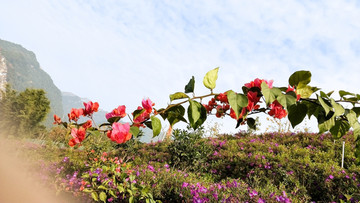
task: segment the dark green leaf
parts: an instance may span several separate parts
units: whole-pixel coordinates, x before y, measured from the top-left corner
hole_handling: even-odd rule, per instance
[[[183,106],[179,105],[169,108],[166,112],[165,112],[161,115],[164,120],[167,119],[172,127],[175,123],[176,123],[180,121],[187,123],[186,119],[183,117],[185,113],[185,110]]]
[[[288,118],[293,128],[295,128],[295,126],[301,123],[305,117],[307,113],[308,109],[307,105],[301,103],[299,104],[292,105],[288,107]]]
[[[133,118],[134,120],[144,112],[145,112],[145,109],[141,109],[139,110],[135,110],[133,113]]]
[[[121,118],[119,117],[112,117],[106,120],[111,124],[112,124],[119,121]]]
[[[324,109],[326,113],[327,116],[329,112],[333,110],[332,109],[323,99],[323,98],[318,96],[318,100],[321,105]]]
[[[188,116],[190,124],[191,127],[195,130],[200,126],[201,126],[206,119],[207,113],[205,107],[202,107],[204,106],[196,101],[190,100],[189,99],[190,106],[189,104],[188,111]]]
[[[339,94],[341,98],[347,95],[356,96],[354,95],[356,94],[352,93],[342,90],[341,91],[340,89]]]
[[[251,118],[247,118],[247,124],[250,129],[256,130],[256,123],[255,119]]]
[[[159,135],[161,131],[161,123],[160,119],[154,116],[151,116],[151,119],[153,131],[153,137],[155,137]]]
[[[207,72],[203,80],[203,82],[204,86],[211,90],[213,90],[216,86],[216,81],[218,77],[218,72],[219,68],[218,67],[214,69],[209,71],[210,72]]]
[[[152,129],[152,122],[151,121],[147,121],[143,123],[149,128]]]
[[[335,124],[330,130],[331,133],[335,139],[339,139],[340,138],[348,132],[350,128],[350,126],[348,122],[342,119],[340,119],[335,121]]]
[[[360,107],[353,107],[352,110],[356,113],[356,117],[359,117],[360,115]]]
[[[289,82],[290,86],[294,86],[297,87],[301,84],[303,85],[307,85],[311,80],[311,72],[309,71],[300,70],[302,71],[297,71],[292,74],[289,78]]]
[[[192,77],[188,83],[185,87],[185,93],[190,93],[194,92],[194,88],[195,82],[194,76],[192,76]]]
[[[172,94],[168,97],[170,97],[170,101],[176,100],[179,99],[189,98],[189,96],[182,92],[179,92]]]
[[[331,118],[323,122],[318,124],[319,132],[320,134],[330,130],[334,125],[335,127],[335,116],[332,116]]]

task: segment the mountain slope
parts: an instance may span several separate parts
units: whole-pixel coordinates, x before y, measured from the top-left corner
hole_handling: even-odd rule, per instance
[[[51,109],[49,114],[45,122],[45,126],[52,127],[53,115],[55,114],[59,115],[63,115],[62,102],[62,98],[61,91],[56,87],[51,78],[45,71],[41,69],[39,62],[38,62],[34,53],[26,49],[20,45],[3,40],[0,39],[0,88],[4,87],[5,82],[10,84],[12,88],[18,91],[22,91],[27,88],[44,89],[47,97],[50,101],[50,105]]]

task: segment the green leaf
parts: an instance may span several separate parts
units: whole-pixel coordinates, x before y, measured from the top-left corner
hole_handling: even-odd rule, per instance
[[[91,197],[96,201],[99,201],[98,195],[95,191],[91,193]]]
[[[327,94],[328,98],[329,97],[335,92],[333,91],[329,92]]]
[[[238,94],[231,90],[227,91],[227,96],[229,103],[231,107],[235,112],[236,113],[236,117],[238,118],[242,109],[242,107],[247,107],[248,103],[248,100],[246,96],[242,94]]]
[[[295,94],[295,98],[293,95],[285,94],[281,94],[277,97],[277,101],[286,109],[291,106],[295,104],[297,99]]]
[[[190,93],[194,92],[194,88],[195,82],[194,76],[192,76],[192,77],[188,83],[185,87],[185,93]]]
[[[188,117],[190,122],[190,126],[195,130],[200,126],[201,126],[206,119],[207,115],[207,113],[205,107],[203,107],[203,105],[196,101],[190,100],[189,99],[190,106],[189,104],[188,111]]]
[[[360,107],[353,107],[352,110],[356,113],[356,117],[359,117],[360,115]]]
[[[134,120],[144,112],[145,112],[145,109],[141,109],[139,110],[135,110],[133,113],[133,118]]]
[[[334,115],[337,116],[343,115],[345,112],[345,110],[342,105],[339,104],[335,102],[335,100],[331,98],[331,105],[333,106],[334,110]]]
[[[248,117],[247,120],[247,124],[250,129],[256,130],[256,123],[255,119],[251,118]]]
[[[130,128],[130,132],[134,137],[138,137],[137,136],[139,133],[140,132],[139,127],[133,126],[132,126]]]
[[[175,123],[176,123],[180,121],[187,123],[187,121],[184,117],[185,112],[185,108],[183,107],[184,106],[178,105],[170,108],[165,112],[162,114],[161,115],[164,120],[167,119],[169,122],[172,127]]]
[[[154,116],[151,116],[151,119],[153,131],[153,137],[155,137],[159,135],[161,131],[161,123],[160,119]]]
[[[329,112],[333,110],[332,109],[327,103],[326,104],[322,97],[318,96],[318,100],[321,105],[324,109],[326,113],[327,116]]]
[[[301,123],[307,114],[308,108],[306,104],[298,103],[300,104],[297,104],[289,106],[288,111],[288,118],[293,128],[295,128],[295,126]]]
[[[179,99],[189,98],[189,96],[182,92],[179,92],[172,94],[168,97],[170,97],[170,101],[176,100]]]
[[[210,72],[207,72],[203,80],[203,82],[204,86],[211,90],[213,90],[216,86],[216,81],[218,77],[218,72],[219,68],[218,67],[214,69],[209,71]]]
[[[289,78],[289,82],[290,86],[293,86],[297,87],[301,84],[302,85],[307,85],[311,80],[311,72],[309,71],[300,70],[302,71],[297,71],[292,74]]]
[[[99,188],[98,189],[108,190],[107,189],[105,186],[101,185],[97,187]]]
[[[340,119],[335,121],[335,124],[330,130],[331,133],[335,139],[339,139],[340,138],[348,132],[350,128],[350,126],[348,122],[342,119]]]
[[[119,121],[121,118],[119,117],[112,117],[106,120],[111,124],[112,124]]]
[[[323,122],[318,124],[319,132],[320,134],[330,130],[334,125],[335,127],[335,116],[332,116],[331,118]]]
[[[100,200],[106,203],[107,196],[105,192],[101,192],[99,195]]]
[[[307,85],[303,85],[301,84],[297,87],[296,92],[297,90],[297,94],[300,94],[301,98],[309,98],[314,92],[313,87]],[[326,96],[327,98],[327,95]]]
[[[351,127],[353,128],[354,132],[354,136],[355,140],[356,140],[360,133],[360,125],[358,121],[358,119],[355,112],[351,110],[350,110],[348,114],[346,116],[348,120]]]
[[[264,95],[267,106],[268,105],[274,101],[275,101],[278,96],[282,95],[282,93],[280,89],[273,87],[274,88],[269,88],[269,86],[264,82],[262,82],[261,87],[262,94]]]
[[[356,96],[354,95],[356,94],[352,93],[342,90],[340,90],[339,93],[340,97],[342,98],[347,95]]]
[[[134,196],[131,196],[129,199],[129,203],[134,203]]]
[[[96,130],[87,130],[87,132],[94,136],[100,136],[101,132],[100,134],[100,131]]]

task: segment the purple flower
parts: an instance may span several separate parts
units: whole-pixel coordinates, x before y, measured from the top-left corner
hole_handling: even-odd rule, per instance
[[[168,166],[170,165],[166,164],[163,166],[168,169],[170,167]]]
[[[328,175],[330,176],[327,178],[332,179],[335,177],[333,175]]]
[[[190,183],[184,182],[183,181],[182,188],[186,188],[189,184]]]
[[[254,198],[253,197],[258,195],[257,191],[255,190],[253,190],[253,191],[249,193],[250,198]]]
[[[154,172],[155,171],[153,166],[149,165],[146,167],[152,172]]]
[[[70,157],[64,157],[63,162],[68,162],[69,158]]]

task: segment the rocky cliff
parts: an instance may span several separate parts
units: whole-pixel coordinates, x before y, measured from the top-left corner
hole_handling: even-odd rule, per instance
[[[18,91],[22,91],[28,88],[43,89],[47,92],[47,96],[51,103],[50,104],[51,110],[45,122],[45,126],[51,127],[53,119],[53,113],[61,116],[63,115],[62,100],[62,96],[61,92],[54,84],[52,79],[45,71],[41,69],[39,62],[38,62],[34,53],[24,48],[20,45],[16,44],[0,39],[0,88],[2,91],[5,86],[8,82],[12,88]]]

